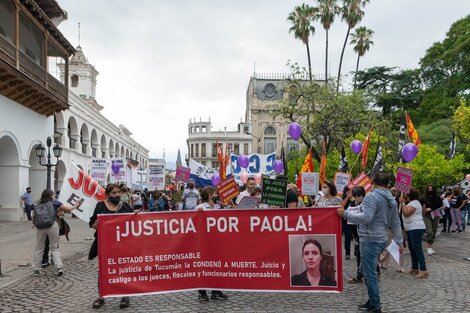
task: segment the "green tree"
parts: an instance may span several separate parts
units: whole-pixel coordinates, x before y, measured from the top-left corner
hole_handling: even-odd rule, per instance
[[[421,190],[423,190],[427,184],[431,183],[437,186],[443,186],[453,184],[464,178],[464,171],[468,168],[469,164],[465,162],[463,154],[461,154],[450,160],[445,158],[445,156],[437,151],[436,147],[422,143],[419,147],[419,151],[417,157],[412,161],[403,165],[395,163],[393,166],[395,173],[397,166],[407,167],[413,170],[412,185]]]
[[[326,32],[326,42],[325,47],[326,51],[325,56],[325,85],[328,79],[328,38],[329,30],[336,16],[339,12],[339,7],[337,4],[337,0],[317,0],[318,4],[317,19],[319,20]]]
[[[296,6],[292,12],[288,16],[287,20],[291,22],[293,26],[289,29],[289,33],[293,32],[295,38],[300,40],[306,45],[308,62],[309,75],[309,79],[312,80],[311,56],[310,55],[309,40],[310,36],[315,33],[315,27],[311,25],[316,12],[316,9],[306,4],[302,4],[301,6]]]
[[[339,63],[337,81],[336,92],[340,91],[339,90],[339,86],[341,77],[341,72],[342,64],[344,53],[348,40],[350,32],[362,19],[364,15],[364,11],[362,10],[369,1],[370,0],[343,0],[343,5],[340,10],[342,20],[346,22],[348,26],[346,35],[342,49]]]
[[[354,50],[358,55],[356,65],[354,84],[354,89],[356,89],[356,78],[359,66],[359,62],[361,57],[365,55],[365,53],[369,50],[371,45],[373,45],[372,37],[374,33],[372,30],[363,26],[356,29],[352,36],[351,44],[354,44]]]
[[[457,132],[458,136],[463,143],[466,144],[466,150],[470,152],[470,108],[465,101],[461,100],[459,106],[454,113],[453,118],[453,129]]]

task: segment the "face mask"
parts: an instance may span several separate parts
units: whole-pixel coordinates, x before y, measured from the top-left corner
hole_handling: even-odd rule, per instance
[[[322,188],[322,193],[325,195],[329,194],[328,193],[328,189],[326,188]]]
[[[31,193],[31,190],[28,190],[27,193]]]
[[[120,200],[120,197],[118,196],[114,197],[110,197],[108,198],[109,202],[111,202],[113,204],[118,204]]]
[[[428,191],[428,195],[431,196],[434,194],[433,191]]]
[[[356,197],[355,200],[356,204],[362,203],[363,199],[363,197]]]
[[[217,203],[219,201],[219,197],[213,197],[214,204],[215,203]]]

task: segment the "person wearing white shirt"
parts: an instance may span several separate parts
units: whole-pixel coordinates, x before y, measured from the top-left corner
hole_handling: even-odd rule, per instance
[[[245,186],[245,190],[238,195],[236,199],[236,204],[238,204],[242,198],[246,196],[250,196],[255,192],[256,186],[256,182],[254,177],[249,177],[246,182]]]

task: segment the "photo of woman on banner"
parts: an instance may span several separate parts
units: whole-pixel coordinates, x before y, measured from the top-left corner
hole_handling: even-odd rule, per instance
[[[294,274],[291,278],[291,286],[337,286],[337,282],[335,278],[337,272],[335,269],[336,256],[335,249],[335,235],[324,235],[310,236],[294,235],[289,237],[290,243],[291,267],[291,274],[301,272],[300,274]],[[321,243],[329,249],[324,249]],[[302,245],[300,250],[300,243]]]

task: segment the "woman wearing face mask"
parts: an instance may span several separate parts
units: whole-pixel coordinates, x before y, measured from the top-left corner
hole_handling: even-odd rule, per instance
[[[322,190],[323,196],[320,197],[315,206],[319,207],[332,206],[339,206],[343,200],[341,197],[337,196],[337,190],[334,184],[330,181],[325,181],[322,185]]]
[[[97,256],[97,230],[99,226],[98,219],[97,221],[98,214],[130,213],[134,212],[129,204],[125,202],[121,201],[121,189],[119,185],[115,184],[108,184],[105,190],[106,200],[97,203],[92,216],[89,222],[89,226],[95,230],[95,241],[93,244],[92,249],[96,247],[96,251],[92,254],[92,250],[90,252],[89,260]],[[98,309],[102,307],[105,303],[103,298],[100,297],[94,301],[92,307],[94,309]],[[122,297],[120,304],[120,308],[125,308],[129,307],[129,297]]]
[[[433,243],[435,239],[438,227],[439,222],[440,214],[435,214],[435,211],[440,212],[440,210],[444,208],[443,201],[438,195],[434,186],[430,184],[426,188],[424,197],[421,202],[422,202],[424,212],[425,212],[423,216],[426,230],[426,237],[425,235],[426,242],[427,254],[430,255],[435,254],[435,252],[432,248]]]
[[[365,195],[365,189],[361,186],[356,186],[352,192],[348,192],[347,196],[343,202],[345,205],[346,210],[353,212],[362,212],[361,204],[363,199]],[[349,279],[349,283],[358,283],[363,282],[363,277],[360,266],[360,259],[359,238],[357,229],[357,225],[348,222],[347,226],[351,232],[352,236],[355,240],[355,244],[354,253],[356,257],[356,261],[357,267],[356,272],[356,276]],[[346,207],[346,204],[350,204]]]

